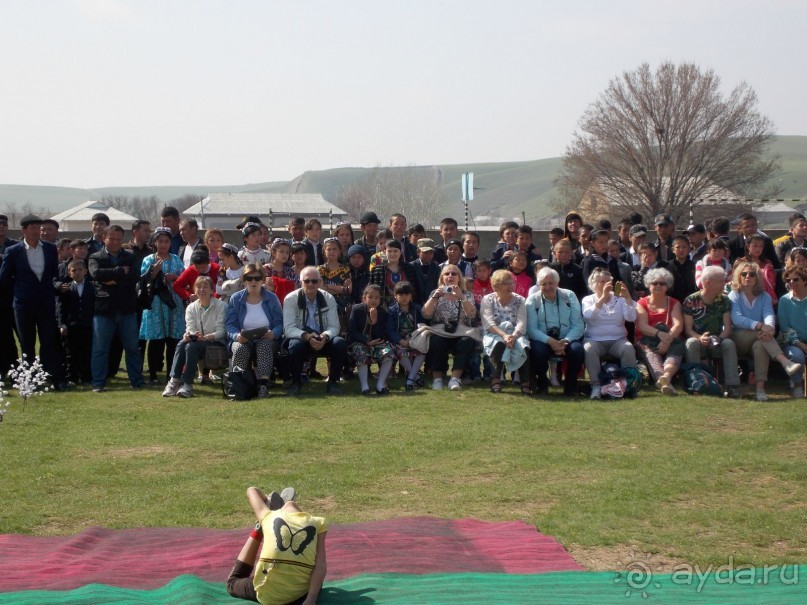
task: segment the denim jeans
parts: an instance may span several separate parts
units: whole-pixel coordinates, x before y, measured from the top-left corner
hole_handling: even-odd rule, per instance
[[[142,361],[139,347],[137,319],[136,314],[117,314],[112,316],[96,315],[93,320],[92,380],[94,387],[101,387],[105,385],[108,371],[108,360],[111,343],[117,328],[125,353],[127,373],[132,386],[138,387],[144,384],[142,372]]]
[[[784,349],[784,353],[790,360],[804,365],[806,361],[804,351],[797,347],[792,345],[787,345]],[[790,379],[790,383],[791,387],[795,387],[801,385],[803,376],[800,373]]]

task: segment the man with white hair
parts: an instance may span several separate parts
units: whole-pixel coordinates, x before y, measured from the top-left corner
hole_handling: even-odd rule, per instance
[[[704,268],[701,277],[702,289],[687,297],[682,305],[684,316],[684,333],[686,337],[686,363],[700,363],[702,357],[710,357],[722,360],[725,380],[729,397],[734,398],[742,398],[738,367],[736,346],[732,339],[731,302],[723,291],[726,283],[724,270],[718,266],[709,266]]]
[[[332,295],[321,289],[321,277],[317,267],[304,267],[300,274],[301,287],[286,296],[283,303],[284,344],[288,349],[288,362],[291,375],[291,385],[287,394],[296,396],[300,393],[302,381],[301,377],[305,359],[310,356],[324,356],[330,358],[329,375],[326,388],[327,394],[341,394],[338,383],[347,353],[347,342],[339,336],[340,328],[337,303]]]

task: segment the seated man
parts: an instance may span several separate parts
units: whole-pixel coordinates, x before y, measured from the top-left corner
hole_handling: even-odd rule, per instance
[[[701,276],[702,288],[685,299],[682,306],[684,317],[684,333],[686,337],[686,363],[700,363],[701,358],[708,356],[722,360],[728,395],[732,398],[741,398],[736,346],[730,337],[732,332],[731,311],[731,302],[724,293],[725,277],[723,269],[719,266],[709,266],[704,269]]]
[[[296,395],[300,393],[304,361],[309,355],[324,356],[330,358],[329,375],[326,390],[328,394],[340,394],[338,383],[347,353],[347,342],[339,336],[340,328],[337,303],[332,295],[320,289],[321,277],[316,267],[305,267],[300,274],[300,280],[303,286],[287,295],[283,305],[283,316],[285,345],[288,349],[288,361],[291,377],[291,385],[287,394]]]

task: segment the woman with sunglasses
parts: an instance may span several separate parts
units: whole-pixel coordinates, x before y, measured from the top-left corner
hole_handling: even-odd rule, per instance
[[[680,367],[685,351],[684,343],[680,338],[684,328],[683,316],[680,302],[668,294],[674,284],[674,278],[671,272],[663,268],[648,269],[644,276],[644,285],[649,293],[637,302],[636,336],[639,349],[645,359],[650,377],[664,395],[677,395],[676,389],[671,385],[671,381]]]
[[[802,375],[804,368],[801,364],[789,360],[785,355],[775,339],[775,318],[772,299],[764,289],[759,264],[741,260],[736,263],[731,280],[731,291],[728,296],[732,304],[731,316],[733,327],[732,338],[735,342],[738,356],[753,355],[757,401],[767,401],[768,397],[765,391],[770,358],[773,358],[781,364],[789,376]]]
[[[259,388],[258,398],[268,397],[269,382],[274,365],[275,350],[279,345],[283,330],[283,318],[279,300],[276,295],[264,288],[265,275],[262,266],[257,264],[249,264],[244,267],[242,280],[246,288],[233,294],[229,302],[226,320],[226,328],[233,358],[232,365],[243,369],[250,367],[254,357]]]
[[[430,320],[432,325],[441,324],[445,327],[438,333],[432,333],[429,340],[429,349],[427,355],[427,365],[431,368],[433,376],[433,390],[441,390],[443,386],[443,378],[448,368],[448,354],[453,353],[453,365],[448,386],[450,390],[461,390],[461,375],[469,362],[476,344],[475,339],[466,335],[466,330],[462,328],[477,316],[472,292],[466,289],[465,279],[461,275],[458,266],[449,264],[442,268],[438,281],[438,285],[422,308],[422,314],[425,319]]]
[[[796,265],[792,265],[785,270],[783,277],[789,292],[780,298],[778,309],[778,315],[780,330],[779,340],[785,346],[784,351],[791,360],[804,365],[807,352],[807,267]],[[793,397],[800,397],[804,396],[802,383],[803,375],[791,376],[790,385]]]

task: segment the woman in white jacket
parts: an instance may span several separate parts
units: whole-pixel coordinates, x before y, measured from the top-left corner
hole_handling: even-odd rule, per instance
[[[162,394],[165,398],[172,396],[193,397],[193,382],[198,360],[204,358],[206,346],[215,340],[223,344],[226,336],[225,323],[227,304],[213,297],[213,281],[207,276],[199,276],[194,283],[194,289],[197,299],[187,307],[185,313],[186,331],[176,348],[170,373],[171,378]]]
[[[635,349],[627,338],[626,321],[633,322],[637,319],[636,303],[632,299],[627,287],[620,283],[620,293],[616,294],[611,275],[606,269],[596,268],[589,277],[588,284],[593,294],[582,298],[582,314],[586,324],[584,335],[585,364],[588,372],[592,389],[591,399],[601,399],[601,393],[599,375],[601,367],[601,358],[606,354],[620,359],[621,367],[636,367]]]

